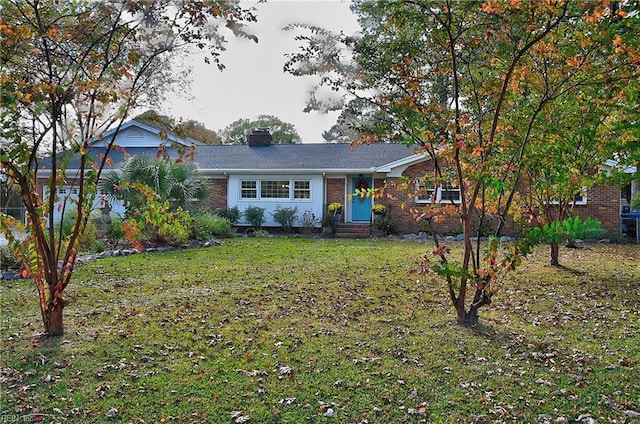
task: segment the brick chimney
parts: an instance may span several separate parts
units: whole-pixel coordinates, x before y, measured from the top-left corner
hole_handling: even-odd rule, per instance
[[[248,137],[248,145],[251,147],[268,146],[272,144],[272,136],[268,127],[259,127],[250,133]]]

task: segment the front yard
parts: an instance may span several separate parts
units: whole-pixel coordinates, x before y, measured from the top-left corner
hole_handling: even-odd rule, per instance
[[[3,281],[0,288],[1,324],[0,422],[23,417],[50,422],[104,423],[305,422],[376,423],[413,422],[572,422],[589,415],[600,422],[631,422],[633,413],[640,410],[640,249],[634,246],[596,245],[561,251],[561,267],[547,267],[547,250],[540,247],[504,285],[491,307],[481,310],[481,325],[471,330],[457,327],[442,282],[418,282],[407,270],[430,245],[401,241],[244,238],[227,240],[222,246],[97,260],[80,266],[65,296],[74,303],[65,309],[65,335],[54,341],[41,341],[35,336],[41,329],[34,288],[28,281]]]

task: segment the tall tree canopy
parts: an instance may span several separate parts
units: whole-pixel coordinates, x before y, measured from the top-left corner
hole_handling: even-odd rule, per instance
[[[276,117],[271,115],[260,115],[252,119],[240,119],[233,122],[223,129],[220,134],[224,144],[238,145],[241,144],[247,144],[247,138],[251,132],[260,127],[268,127],[273,137],[273,143],[278,144],[287,144],[300,143],[301,139],[294,125],[283,121]]]
[[[609,99],[630,97],[637,91],[639,58],[637,47],[638,14],[624,10],[625,4],[609,2],[536,2],[497,0],[459,2],[451,1],[396,1],[358,0],[351,5],[363,29],[360,37],[348,37],[305,25],[288,26],[304,44],[298,53],[290,55],[284,69],[295,75],[320,75],[318,90],[331,89],[350,102],[349,106],[374,111],[373,118],[354,124],[362,142],[397,140],[417,147],[432,159],[433,172],[403,184],[408,191],[421,187],[451,185],[460,190],[460,201],[437,204],[433,195],[431,206],[410,211],[431,229],[436,247],[432,255],[425,255],[417,269],[421,272],[434,272],[444,278],[460,324],[477,324],[479,307],[489,304],[503,275],[514,268],[528,248],[526,243],[511,246],[500,260],[497,238],[488,243],[485,253],[479,241],[472,241],[472,223],[481,229],[485,221],[493,224],[495,235],[499,235],[521,192],[524,170],[534,168],[528,158],[535,141],[544,143],[546,131],[558,110],[567,111],[566,101],[584,93],[584,99],[607,92],[606,98],[593,101],[597,116],[610,110]],[[437,235],[438,222],[447,216],[459,217],[464,231],[464,253],[460,262],[451,257]],[[345,102],[329,101],[313,92],[307,107],[311,109],[343,108]],[[616,140],[617,146],[602,148],[603,153],[618,150],[621,158],[626,150],[622,137]],[[578,107],[569,112],[577,125],[580,111]],[[570,137],[579,129],[571,126]],[[546,157],[550,164],[556,158]]]
[[[175,119],[168,116],[159,114],[153,110],[149,110],[133,118],[137,120],[159,128],[164,131],[174,133],[179,137],[184,139],[191,138],[205,144],[214,145],[218,145],[222,144],[222,140],[215,131],[206,128],[204,124],[194,120],[181,121],[177,122]]]
[[[175,83],[182,78],[171,66],[171,59],[190,46],[210,50],[205,60],[223,68],[220,58],[225,42],[222,30],[256,39],[243,31],[243,22],[255,20],[253,14],[230,1],[222,0],[205,2],[141,1],[87,1],[60,2],[53,0],[0,0],[2,12],[0,19],[0,61],[1,125],[0,130],[2,171],[19,190],[30,220],[26,228],[28,250],[14,240],[14,246],[25,260],[25,274],[35,279],[45,332],[53,336],[63,332],[62,313],[66,303],[62,295],[72,276],[79,241],[94,203],[97,183],[119,129],[133,107],[156,101]],[[72,209],[76,215],[72,232],[68,236],[56,230],[53,207],[60,203],[62,217]],[[66,175],[67,163],[73,155],[79,155],[80,161],[78,174]],[[0,220],[1,230],[11,238],[10,226],[18,224],[3,215]],[[91,148],[96,141],[106,144],[106,153],[93,158]],[[58,193],[61,186],[74,186],[78,194],[71,197]],[[45,172],[38,165],[43,154],[51,159]],[[117,129],[109,139],[103,139],[102,134],[109,128]],[[38,185],[41,177],[46,178],[45,191]]]

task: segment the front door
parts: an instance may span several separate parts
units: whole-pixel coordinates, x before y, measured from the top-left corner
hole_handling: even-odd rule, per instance
[[[371,215],[372,199],[368,196],[360,196],[354,194],[357,188],[367,188],[372,187],[372,177],[354,176],[351,179],[351,194],[353,194],[351,202],[351,222],[370,222]]]

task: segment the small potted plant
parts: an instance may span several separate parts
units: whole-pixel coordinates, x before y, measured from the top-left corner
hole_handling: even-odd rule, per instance
[[[341,203],[337,202],[332,202],[334,203],[329,204],[328,209],[329,214],[333,215],[334,213],[340,214],[342,210],[343,205]]]
[[[328,213],[326,214],[325,214],[322,220],[322,233],[325,234],[329,234],[333,235],[335,229],[336,221],[333,215]]]
[[[372,206],[372,210],[375,215],[383,216],[386,215],[387,209],[385,205],[383,204],[375,204]]]

